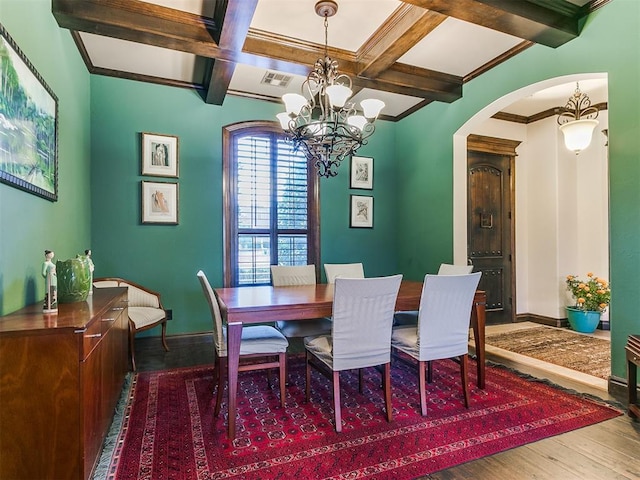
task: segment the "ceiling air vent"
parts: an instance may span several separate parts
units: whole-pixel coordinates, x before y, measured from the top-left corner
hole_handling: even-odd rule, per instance
[[[283,88],[288,86],[293,77],[292,76],[279,73],[275,72],[271,72],[267,71],[261,81],[261,84],[271,85],[269,86],[283,87]]]

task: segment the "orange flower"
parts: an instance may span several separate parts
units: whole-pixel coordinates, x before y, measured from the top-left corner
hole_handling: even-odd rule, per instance
[[[591,291],[590,290],[590,287],[588,286],[584,286],[583,290],[587,292]]]
[[[586,288],[587,288],[585,284],[584,283],[580,283],[578,286],[578,289],[582,290]]]
[[[607,307],[607,304],[605,303],[601,303],[600,302],[599,306],[602,310],[603,309]]]
[[[583,298],[579,298],[578,297],[577,302],[581,304],[585,303],[585,299]]]
[[[587,274],[588,278],[589,276],[590,278],[594,276],[595,275],[591,272],[588,272]]]
[[[567,275],[566,279],[570,281],[571,280],[573,280],[574,276],[572,275]]]

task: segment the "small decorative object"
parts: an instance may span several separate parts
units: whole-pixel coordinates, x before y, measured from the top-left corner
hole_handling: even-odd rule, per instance
[[[0,163],[0,182],[4,183],[39,196],[51,201],[58,201],[58,100],[54,93],[7,32],[0,24],[0,49],[2,61],[2,85],[0,113],[0,137],[2,141],[2,159]]]
[[[355,228],[373,228],[373,196],[365,196],[351,195],[350,227]]]
[[[179,161],[178,152],[178,137],[170,135],[162,135],[142,132],[142,175],[170,177],[178,177],[178,165]]]
[[[605,311],[609,306],[611,293],[609,284],[606,280],[596,276],[590,272],[587,275],[587,280],[580,279],[572,275],[568,275],[566,279],[567,288],[571,293],[575,302],[575,306],[566,307],[569,324],[573,330],[584,333],[592,333],[597,327],[599,323],[601,313]]]
[[[351,175],[350,188],[365,189],[373,190],[373,158],[365,157],[351,156]]]
[[[45,279],[45,289],[46,287],[43,309],[44,313],[58,313],[57,283],[56,266],[53,262],[54,252],[49,250],[44,250],[45,260],[42,267],[42,275]]]
[[[60,303],[72,303],[86,300],[92,287],[90,267],[86,256],[78,254],[77,258],[57,262],[56,267],[59,284],[58,296]]]
[[[142,224],[178,224],[178,184],[165,182],[148,182],[142,181]]]
[[[93,295],[93,281],[94,271],[95,267],[91,257],[91,251],[92,250],[89,249],[85,250],[85,255],[87,262],[89,266],[90,276],[91,287],[89,291],[89,295]]]

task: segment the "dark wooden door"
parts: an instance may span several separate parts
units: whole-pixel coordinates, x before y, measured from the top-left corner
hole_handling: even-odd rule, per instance
[[[515,148],[520,142],[473,135],[468,138],[467,211],[468,258],[473,263],[475,272],[482,271],[479,289],[487,291],[487,321],[491,323],[502,323],[515,321],[515,296],[514,207],[513,176]]]

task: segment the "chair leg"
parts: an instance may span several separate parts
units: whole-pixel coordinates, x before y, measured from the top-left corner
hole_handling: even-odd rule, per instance
[[[169,348],[166,342],[166,319],[162,324],[161,337],[162,343],[165,350],[165,351],[169,351]]]
[[[215,404],[214,409],[214,417],[218,417],[220,410],[221,406],[227,368],[227,363],[225,357],[219,357],[216,364],[217,376],[217,388]]]
[[[468,354],[460,355],[461,377],[464,399],[465,408],[469,408],[470,400],[469,390],[468,383]]]
[[[420,396],[421,416],[427,416],[426,393],[426,387],[425,383],[426,379],[425,370],[426,364],[429,362],[422,361],[418,361],[419,379],[419,392]]]
[[[311,371],[311,366],[309,362],[310,361],[309,352],[306,352],[306,375],[305,394],[306,402],[310,402],[310,391]]]
[[[391,364],[387,362],[384,366],[383,383],[385,399],[385,403],[388,423],[393,420],[391,381],[391,377],[390,373],[391,369]]]
[[[341,413],[340,390],[340,376],[339,371],[333,371],[333,390],[334,404],[335,426],[336,432],[340,433],[342,430]]]
[[[427,361],[427,371],[428,369],[427,376],[427,381],[428,383],[432,383],[433,379],[433,372],[432,361]]]
[[[273,384],[272,373],[271,369],[267,369],[267,376],[268,384],[269,388],[272,388]]]
[[[280,389],[281,405],[283,409],[285,406],[286,395],[285,391],[286,375],[287,371],[286,370],[286,353],[281,353],[278,355],[279,361],[279,379]]]
[[[135,328],[133,328],[130,324],[129,329],[129,346],[131,363],[132,367],[132,371],[136,372],[135,355],[135,345],[134,347],[135,339]]]
[[[359,393],[362,394],[363,392],[363,381],[364,379],[363,370],[361,367],[359,370],[358,368],[359,382]]]

